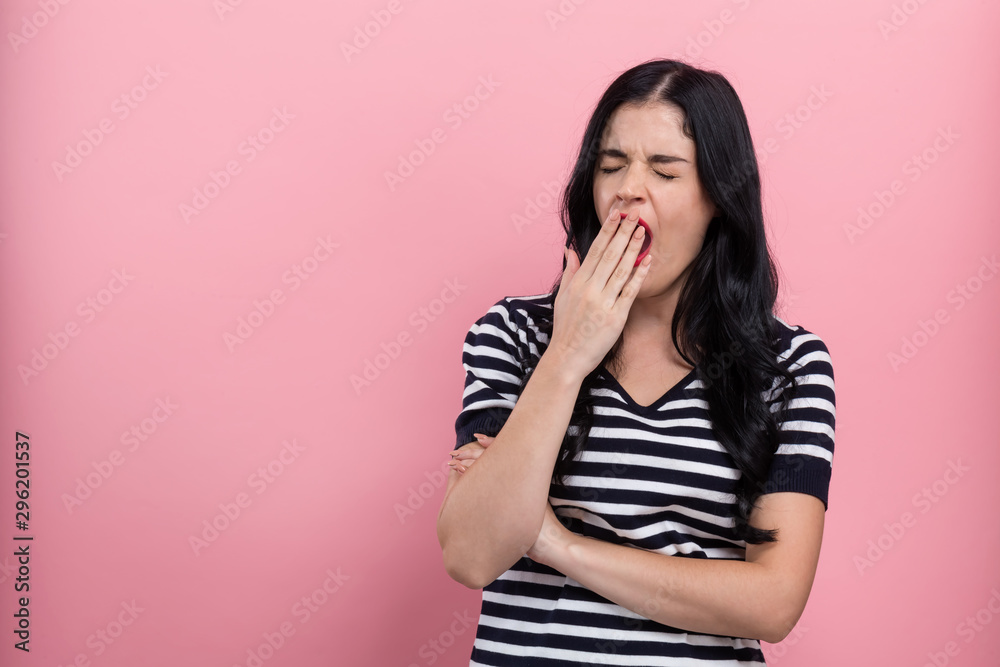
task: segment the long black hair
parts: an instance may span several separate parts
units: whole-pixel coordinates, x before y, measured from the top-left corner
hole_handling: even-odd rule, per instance
[[[567,246],[584,259],[601,228],[592,194],[600,140],[611,114],[622,104],[667,103],[680,108],[684,115],[683,132],[695,142],[697,174],[718,213],[709,223],[701,250],[690,266],[671,323],[671,339],[683,359],[696,370],[703,385],[714,437],[724,447],[741,473],[735,487],[734,532],[737,538],[753,544],[776,541],[775,530],[761,530],[748,523],[757,498],[764,491],[778,441],[778,425],[797,386],[790,372],[778,362],[778,331],[773,313],[778,287],[777,272],[768,247],[763,218],[759,172],[749,128],[741,102],[728,80],[717,72],[699,69],[680,61],[660,59],[637,64],[617,77],[599,100],[587,126],[576,163],[561,200],[560,217],[567,236]],[[593,419],[593,400],[589,393],[603,364],[620,368],[621,335],[600,364],[584,380],[553,472],[552,485],[565,488],[566,468],[585,446]],[[761,392],[778,390],[782,398],[776,414]],[[538,359],[523,360],[522,390],[533,372]],[[552,317],[535,323],[551,338]],[[550,290],[557,296],[562,271]]]

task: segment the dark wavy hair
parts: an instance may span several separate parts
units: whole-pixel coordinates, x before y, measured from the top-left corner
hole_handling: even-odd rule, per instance
[[[680,61],[660,59],[639,64],[618,75],[599,100],[587,126],[576,163],[561,199],[560,217],[567,236],[567,246],[584,259],[601,228],[592,194],[600,140],[611,114],[622,104],[668,103],[680,108],[684,115],[683,132],[695,142],[698,177],[718,211],[709,224],[701,250],[690,266],[671,323],[671,339],[684,360],[696,368],[703,385],[714,435],[742,473],[735,488],[734,531],[737,538],[753,544],[776,541],[776,530],[762,530],[749,524],[749,517],[765,486],[778,441],[778,425],[796,388],[794,377],[778,360],[778,330],[773,311],[778,289],[778,275],[768,247],[763,218],[759,172],[748,123],[736,91],[721,73],[699,69]],[[553,473],[552,485],[564,488],[568,465],[585,446],[593,419],[593,400],[589,393],[603,364],[620,369],[621,335],[600,364],[586,377],[576,401],[570,426],[564,439]],[[521,360],[526,372],[520,381],[523,390],[539,359]],[[776,413],[762,393],[770,389],[783,396]],[[551,339],[552,317],[535,323]],[[562,271],[550,290],[557,296]]]

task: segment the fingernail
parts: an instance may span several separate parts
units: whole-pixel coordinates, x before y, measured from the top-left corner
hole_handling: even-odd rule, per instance
[[[488,437],[482,434],[474,434],[475,437],[481,442],[487,438]]]

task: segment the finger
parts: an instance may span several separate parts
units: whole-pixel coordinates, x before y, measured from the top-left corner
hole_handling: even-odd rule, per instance
[[[614,296],[618,297],[627,282],[636,275],[640,267],[636,266],[636,259],[641,249],[645,234],[645,229],[636,222],[635,227],[617,266],[612,273],[608,282],[607,287]]]
[[[452,451],[459,452],[477,450],[481,449],[482,445],[478,442],[470,442]]]
[[[614,305],[613,310],[627,314],[639,291],[644,278],[648,274],[652,259],[652,255],[648,253],[634,270],[632,277],[622,289],[620,296]]]
[[[571,247],[566,247],[564,250],[565,265],[560,283],[560,289],[563,289],[573,278],[580,268],[580,263],[578,253]]]
[[[488,436],[484,434],[476,433],[472,434],[477,438],[477,441],[480,446],[484,448],[491,444],[495,438],[494,436]]]
[[[638,211],[634,209],[628,217],[620,218],[620,224],[616,229],[613,237],[599,257],[598,263],[594,270],[592,278],[598,286],[610,292],[616,297],[627,279],[633,267],[635,258],[641,245],[641,238],[635,254],[628,259],[627,251],[630,243],[634,241],[633,236],[638,223]]]
[[[607,217],[603,220],[601,229],[591,245],[587,255],[574,273],[579,272],[588,281],[593,275],[600,261],[603,254],[613,239],[620,225],[621,218],[618,205],[614,204],[611,208]]]

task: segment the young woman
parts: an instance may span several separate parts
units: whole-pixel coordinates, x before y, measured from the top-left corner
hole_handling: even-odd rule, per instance
[[[550,293],[501,299],[468,330],[462,356],[466,380],[450,476],[437,524],[446,572],[457,581],[484,593],[470,665],[764,665],[759,640],[778,642],[792,630],[806,605],[819,557],[833,456],[835,405],[832,364],[825,342],[799,325],[791,326],[772,313],[779,284],[765,236],[758,168],[746,118],[736,92],[722,75],[670,60],[653,60],[629,69],[613,82],[595,107],[561,205],[568,247],[562,274]]]

